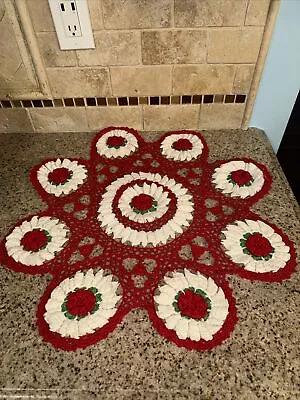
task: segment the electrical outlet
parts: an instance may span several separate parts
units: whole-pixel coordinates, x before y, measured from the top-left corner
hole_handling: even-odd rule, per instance
[[[79,17],[75,1],[62,1],[62,0],[58,2],[60,3],[61,15],[63,21],[65,33],[67,37],[80,36],[82,36],[81,28],[80,26]]]
[[[95,48],[89,13],[87,2],[87,0],[48,0],[60,47],[62,50],[79,49]]]

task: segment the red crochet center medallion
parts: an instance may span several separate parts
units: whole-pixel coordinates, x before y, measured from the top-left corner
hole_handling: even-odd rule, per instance
[[[122,127],[110,127],[100,131],[95,137],[91,146],[90,160],[76,159],[47,159],[32,169],[31,180],[41,197],[48,205],[47,209],[18,223],[2,241],[0,249],[1,262],[12,270],[30,274],[50,273],[53,277],[40,301],[37,312],[38,329],[43,338],[59,349],[74,350],[94,344],[112,332],[131,309],[138,307],[145,308],[156,331],[177,345],[192,350],[202,350],[214,347],[229,337],[237,321],[235,301],[227,279],[227,275],[236,274],[245,279],[279,282],[290,277],[296,265],[294,245],[281,230],[250,210],[251,206],[267,193],[271,185],[271,177],[265,166],[247,158],[227,160],[208,163],[208,147],[202,135],[196,131],[169,132],[156,142],[145,142],[135,130]]]

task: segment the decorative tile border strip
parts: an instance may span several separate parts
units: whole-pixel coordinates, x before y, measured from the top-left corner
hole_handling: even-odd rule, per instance
[[[160,96],[125,97],[93,97],[69,98],[47,99],[15,100],[0,100],[0,108],[36,108],[59,107],[87,107],[124,106],[153,105],[163,105],[194,104],[217,103],[245,103],[248,95],[242,94],[207,94],[205,95]]]

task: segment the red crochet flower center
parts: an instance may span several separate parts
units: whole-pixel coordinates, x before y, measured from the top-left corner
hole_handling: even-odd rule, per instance
[[[193,147],[192,143],[187,139],[182,138],[180,139],[179,139],[173,143],[173,148],[176,150],[191,150]]]
[[[187,290],[180,295],[177,301],[177,305],[182,315],[195,319],[200,319],[204,318],[207,314],[208,309],[208,305],[204,298],[199,294],[194,293],[192,290]]]
[[[84,316],[93,310],[95,306],[96,302],[96,298],[95,296],[90,290],[86,289],[80,289],[76,291],[69,294],[68,297],[66,305],[67,309],[70,314],[75,315],[80,317]]]
[[[131,187],[135,184],[142,186],[146,183],[150,185],[154,182],[146,179],[139,179],[132,182],[127,183],[118,189],[112,203],[112,210],[116,217],[125,227],[129,227],[136,230],[143,230],[148,232],[156,230],[160,228],[173,218],[177,210],[177,199],[175,195],[168,187],[161,185],[159,183],[155,183],[162,188],[164,193],[166,193],[170,201],[167,211],[161,217],[156,219],[152,222],[147,223],[134,221],[123,215],[119,207],[119,201],[122,195],[127,188]],[[131,207],[132,205],[130,200]],[[155,199],[154,202],[155,205]]]
[[[125,144],[125,138],[124,138],[120,136],[109,136],[106,142],[108,146],[117,147],[121,146]]]
[[[140,210],[146,210],[150,209],[153,205],[153,200],[152,196],[145,194],[141,194],[134,197],[133,198],[130,203],[133,208]]]
[[[259,233],[255,233],[250,236],[249,237],[246,242],[246,246],[250,253],[254,255],[254,256],[261,257],[269,255],[272,251],[273,249],[268,239],[267,239]]]
[[[24,248],[25,250],[30,251],[37,251],[39,250],[46,245],[48,241],[48,237],[44,231],[37,229],[33,229],[35,230],[30,231],[25,234],[21,240],[21,244]]]
[[[252,175],[247,171],[240,169],[232,172],[231,173],[231,179],[236,183],[241,186],[242,185],[244,185],[252,181]]]
[[[61,184],[68,180],[70,178],[71,174],[70,170],[64,167],[60,167],[62,168],[57,168],[50,172],[48,175],[49,180],[55,184]]]

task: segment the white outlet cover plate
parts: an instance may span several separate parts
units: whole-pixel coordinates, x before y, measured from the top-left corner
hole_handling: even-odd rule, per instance
[[[88,0],[48,0],[49,5],[61,50],[82,49],[90,49],[95,47],[88,6],[87,1]],[[63,20],[62,12],[61,7],[61,3],[66,4],[66,11],[70,8],[71,1],[75,2],[76,9],[78,16],[80,27],[81,36],[71,36],[65,29],[65,24]]]

